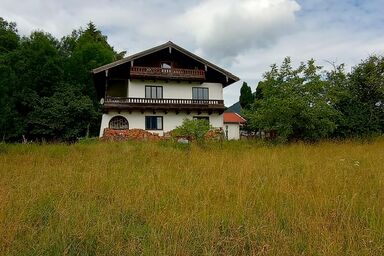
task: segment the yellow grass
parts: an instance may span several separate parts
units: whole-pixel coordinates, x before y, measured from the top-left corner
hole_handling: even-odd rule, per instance
[[[0,255],[214,255],[384,255],[384,139],[379,139],[371,143],[347,142],[336,143],[328,142],[312,145],[298,144],[274,146],[262,146],[254,143],[238,142],[187,147],[156,143],[99,143],[68,145],[1,145],[0,150]]]

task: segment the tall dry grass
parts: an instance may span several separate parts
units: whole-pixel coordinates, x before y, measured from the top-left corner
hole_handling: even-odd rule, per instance
[[[8,145],[0,147],[0,255],[257,255],[384,255],[384,139],[367,144],[356,142],[325,142],[312,145],[298,144],[274,146],[263,146],[252,143],[238,142],[187,147],[155,143],[100,143],[65,145]]]

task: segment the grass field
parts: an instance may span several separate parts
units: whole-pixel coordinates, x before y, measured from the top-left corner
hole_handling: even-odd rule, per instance
[[[168,144],[131,142],[123,143],[97,143],[66,145],[0,145],[0,255],[352,255],[384,255],[384,138],[369,143],[353,142],[327,142],[311,145],[300,144],[269,146],[246,142],[236,142],[186,147]]]

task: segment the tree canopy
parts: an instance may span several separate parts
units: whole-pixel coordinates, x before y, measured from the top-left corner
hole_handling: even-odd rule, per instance
[[[244,112],[248,120],[248,126],[257,131],[266,131],[275,130],[281,140],[317,140],[326,138],[347,137],[363,137],[383,133],[384,129],[383,123],[384,117],[383,105],[384,61],[383,57],[372,56],[352,69],[351,73],[347,74],[344,69],[344,65],[335,66],[333,71],[323,71],[322,67],[316,65],[313,59],[301,64],[296,68],[292,67],[290,58],[286,58],[280,67],[272,65],[270,70],[264,74],[264,79],[259,82],[256,92],[255,100],[251,105],[250,109]]]
[[[29,140],[74,140],[87,134],[97,135],[101,114],[90,72],[94,68],[109,63],[123,56],[115,52],[113,47],[109,45],[106,38],[91,21],[85,29],[74,30],[71,34],[59,40],[47,33],[40,31],[32,32],[29,36],[21,37],[17,34],[16,23],[8,22],[0,18],[0,133],[4,141],[19,141],[23,135]]]
[[[252,93],[251,89],[246,82],[243,82],[243,84],[240,90],[240,96],[239,100],[241,108],[245,109],[249,109],[249,108],[253,102],[254,98],[253,94]]]

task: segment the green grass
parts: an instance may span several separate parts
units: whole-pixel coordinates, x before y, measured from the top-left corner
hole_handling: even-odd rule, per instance
[[[203,147],[153,143],[104,143],[94,142],[71,145],[0,145],[0,255],[278,255],[384,255],[384,139],[379,139],[369,143],[351,142],[326,142],[310,145],[300,144],[269,146],[248,142],[230,142],[222,144],[208,144]]]

